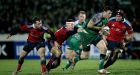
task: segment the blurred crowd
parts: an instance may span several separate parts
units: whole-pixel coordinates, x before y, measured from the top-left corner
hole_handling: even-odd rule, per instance
[[[36,16],[38,16],[42,18],[45,25],[46,25],[52,28],[56,28],[62,25],[63,25],[64,22],[66,18],[72,18],[76,19],[77,17],[77,13],[81,10],[82,10],[86,11],[88,20],[94,13],[96,13],[102,11],[103,5],[104,0],[0,0],[0,34],[7,33],[11,31],[11,27],[12,28],[21,24],[32,24],[32,18]],[[138,0],[110,0],[109,4],[112,8],[114,12],[119,8],[123,9],[125,13],[126,18],[131,22],[135,32],[140,32],[140,14],[139,16],[140,10],[139,5],[140,1]]]

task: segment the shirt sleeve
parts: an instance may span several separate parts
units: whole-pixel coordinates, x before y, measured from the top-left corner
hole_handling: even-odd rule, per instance
[[[12,28],[12,32],[11,30],[10,35],[14,35],[18,33],[19,32],[23,32],[21,31],[26,32],[30,32],[30,30],[31,26],[26,25],[23,25],[19,26]]]
[[[20,27],[19,26],[12,28],[12,29],[10,33],[10,35],[14,35],[18,32],[20,31]]]
[[[21,27],[20,25],[20,30],[23,31],[25,31],[30,32],[31,28],[31,26],[26,25],[22,25]]]
[[[126,30],[128,34],[132,34],[133,33],[133,29],[131,23],[127,20],[124,18],[124,23],[126,26],[127,27]]]
[[[96,23],[100,22],[101,18],[102,17],[98,14],[97,14],[95,15],[91,18],[91,20],[94,24],[98,24]]]

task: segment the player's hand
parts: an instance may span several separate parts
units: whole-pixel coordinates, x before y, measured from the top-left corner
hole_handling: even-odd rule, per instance
[[[7,39],[9,39],[11,37],[10,33],[6,38]]]
[[[131,36],[127,36],[126,35],[125,40],[128,42],[132,41],[132,37]]]

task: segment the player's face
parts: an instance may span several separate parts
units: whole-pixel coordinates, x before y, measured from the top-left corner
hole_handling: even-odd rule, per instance
[[[112,11],[108,10],[105,12],[105,18],[110,18],[112,14]]]
[[[84,22],[86,18],[86,14],[79,14],[78,18],[80,22]]]
[[[116,21],[121,21],[122,20],[122,16],[120,15],[116,15]]]
[[[42,26],[42,21],[40,20],[41,21],[36,21],[35,23],[35,27],[40,29]]]
[[[72,31],[74,28],[74,22],[66,22],[66,28],[70,31]]]

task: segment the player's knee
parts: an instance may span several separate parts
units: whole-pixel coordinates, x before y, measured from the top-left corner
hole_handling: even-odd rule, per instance
[[[22,59],[23,61],[25,57],[19,57],[20,62]]]
[[[57,47],[53,47],[51,51],[51,53],[58,57],[62,54],[61,50],[58,48]]]
[[[41,51],[39,54],[41,60],[44,60],[45,58],[45,52]]]
[[[45,54],[45,49],[46,48],[42,47],[38,49],[38,53],[41,54]]]
[[[69,54],[66,50],[65,56],[67,60],[69,58]]]
[[[70,59],[70,55],[66,55],[66,57],[65,55],[66,59]]]
[[[41,60],[45,60],[45,55],[43,54],[41,54],[39,55]]]
[[[89,55],[89,52],[82,51],[81,56],[80,54],[81,59],[88,59]]]
[[[99,50],[100,50],[100,54],[106,54],[107,50],[107,48],[105,47],[100,47]]]
[[[106,55],[107,50],[104,50],[100,53]]]
[[[88,59],[88,55],[82,55],[80,56],[82,60],[87,59]]]
[[[40,55],[40,59],[43,60],[45,59],[45,55]]]
[[[45,52],[41,51],[40,51],[39,55],[40,57],[44,57],[45,56]]]
[[[54,53],[54,54],[56,57],[60,57],[62,53],[60,50],[56,50]]]
[[[67,58],[66,59],[70,60],[74,58],[74,56],[70,55],[65,57]]]
[[[73,54],[72,51],[67,51],[66,54],[66,59],[72,59]]]
[[[101,54],[106,54],[107,50],[106,43],[102,40],[98,43],[97,44],[96,46],[99,48]]]
[[[19,59],[21,59],[25,58],[25,55],[20,55]]]
[[[54,54],[57,56],[55,57],[60,57],[62,53],[61,52]]]
[[[88,59],[88,57],[81,57],[82,60]]]
[[[23,59],[27,56],[28,52],[24,51],[20,54],[20,55],[19,59]]]
[[[115,53],[120,53],[121,51],[121,49],[119,48],[117,48],[115,49],[114,50]]]

